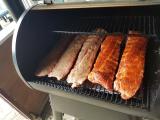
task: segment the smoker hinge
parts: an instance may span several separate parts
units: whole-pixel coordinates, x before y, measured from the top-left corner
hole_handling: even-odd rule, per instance
[[[51,5],[49,4],[54,4],[53,0],[44,0],[44,4]]]

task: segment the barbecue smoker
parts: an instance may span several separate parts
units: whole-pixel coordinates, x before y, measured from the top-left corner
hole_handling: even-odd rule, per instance
[[[140,1],[138,2],[111,2],[71,3],[61,4],[39,5],[36,6],[27,11],[23,14],[18,22],[13,38],[12,49],[14,64],[18,74],[28,87],[49,93],[52,108],[56,119],[61,119],[63,113],[71,114],[81,119],[92,120],[122,120],[145,119],[160,120],[160,46],[160,12],[160,2],[152,1]],[[34,75],[36,69],[38,65],[44,57],[54,46],[59,39],[60,36],[64,36],[68,37],[75,34],[91,34],[92,30],[97,28],[104,28],[108,33],[122,33],[126,36],[129,30],[138,31],[148,36],[149,41],[146,58],[144,78],[143,83],[137,94],[137,97],[133,97],[132,99],[126,100],[121,99],[120,95],[116,93],[107,93],[104,88],[100,86],[93,86],[83,85],[77,88],[72,89],[66,81],[58,81],[52,78],[42,77],[39,78]]]

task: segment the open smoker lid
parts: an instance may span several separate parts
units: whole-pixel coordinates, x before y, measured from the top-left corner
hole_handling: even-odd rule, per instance
[[[119,7],[124,6],[122,7],[127,6],[143,6],[150,5],[148,6],[155,5],[159,5],[160,3],[160,1],[158,0],[57,0],[57,2],[51,2],[54,0],[43,0],[48,2],[43,2],[46,4],[42,4],[34,7],[33,10],[40,9],[66,9],[83,8],[90,8],[107,7]],[[46,5],[47,4],[49,5]]]

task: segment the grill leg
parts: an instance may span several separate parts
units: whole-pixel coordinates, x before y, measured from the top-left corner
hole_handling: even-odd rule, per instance
[[[54,120],[62,120],[63,113],[55,111],[53,111],[53,114]]]
[[[63,113],[61,112],[56,111],[53,105],[53,100],[51,98],[51,94],[49,94],[49,99],[50,97],[49,101],[50,99],[50,103],[53,115],[54,120],[63,120]]]

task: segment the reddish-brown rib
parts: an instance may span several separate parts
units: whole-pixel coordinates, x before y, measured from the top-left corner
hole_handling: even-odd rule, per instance
[[[109,91],[112,91],[113,89],[113,82],[116,70],[118,65],[118,61],[120,52],[120,46],[123,39],[123,35],[110,35],[106,37],[101,46],[101,50],[99,54],[95,64],[94,63],[94,67],[92,71],[88,76],[88,80],[92,82],[93,83],[97,83],[101,85]]]
[[[122,58],[120,62],[119,68],[117,73],[115,82],[114,83],[114,89],[119,92],[121,93],[121,97],[124,99],[129,99],[134,96],[140,87],[140,86],[142,82],[143,77],[145,60],[145,56],[147,44],[147,38],[139,34],[134,34],[136,35],[128,35],[127,41],[124,52],[123,53]]]

